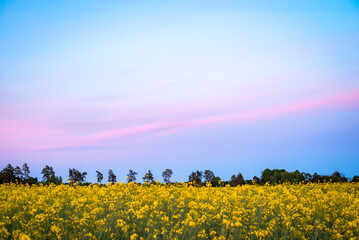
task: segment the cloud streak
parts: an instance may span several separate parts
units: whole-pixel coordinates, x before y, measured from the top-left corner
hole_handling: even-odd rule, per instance
[[[180,131],[184,131],[188,129],[204,126],[230,122],[234,123],[238,123],[262,120],[263,119],[283,116],[294,113],[299,113],[306,111],[316,110],[331,111],[337,111],[343,108],[359,108],[359,90],[353,90],[315,98],[304,101],[293,101],[292,103],[276,106],[235,112],[228,114],[215,114],[208,116],[186,120],[177,120],[152,122],[129,127],[105,131],[75,139],[70,144],[50,145],[41,147],[42,150],[80,149],[86,147],[104,147],[118,143],[118,141],[133,137],[140,138],[146,135],[165,136]]]

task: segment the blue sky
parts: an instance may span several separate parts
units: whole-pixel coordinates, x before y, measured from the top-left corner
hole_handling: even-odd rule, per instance
[[[67,179],[69,167],[88,172],[88,180],[95,181],[95,170],[105,173],[112,168],[120,181],[124,180],[129,169],[134,169],[142,177],[149,168],[158,179],[165,168],[173,168],[176,180],[185,181],[190,172],[197,169],[211,169],[225,181],[233,174],[242,172],[245,178],[252,178],[266,168],[280,168],[329,174],[337,170],[349,177],[359,173],[359,44],[359,5],[353,1],[222,1],[122,1],[79,1],[56,2],[34,1],[2,1],[0,5],[0,166],[29,164],[33,175],[38,177],[45,164],[52,165],[57,173]]]

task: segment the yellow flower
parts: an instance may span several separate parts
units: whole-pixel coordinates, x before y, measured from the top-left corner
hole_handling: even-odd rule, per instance
[[[19,240],[31,240],[31,239],[28,235],[21,233],[19,237]]]

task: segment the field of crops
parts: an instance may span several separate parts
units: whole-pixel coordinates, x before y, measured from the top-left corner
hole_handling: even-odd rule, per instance
[[[294,239],[359,239],[359,183],[336,183],[262,186],[252,185],[233,187],[194,187],[187,184],[166,185],[156,184],[151,185],[129,184],[117,184],[103,186],[95,184],[87,186],[53,185],[46,186],[40,185],[26,186],[5,184],[0,186],[0,239],[147,239],[269,239],[273,238]]]

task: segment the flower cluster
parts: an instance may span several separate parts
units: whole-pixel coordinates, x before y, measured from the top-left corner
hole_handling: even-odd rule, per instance
[[[28,185],[4,184],[0,186],[0,239],[194,239],[350,239],[359,239],[359,183],[288,184],[259,186],[254,184],[235,187],[195,187],[186,183],[172,184],[154,184],[118,183],[104,185],[92,184],[88,186],[72,185]]]

